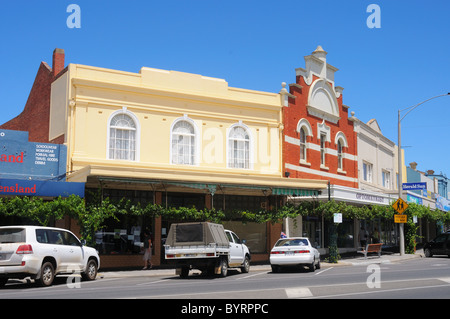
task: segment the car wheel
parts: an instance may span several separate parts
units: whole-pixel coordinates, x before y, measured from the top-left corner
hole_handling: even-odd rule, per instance
[[[50,286],[54,280],[55,274],[53,265],[49,262],[44,262],[46,263],[43,263],[38,281],[38,283],[42,286]]]
[[[280,271],[280,267],[276,265],[271,265],[272,271],[272,273],[278,273]]]
[[[313,272],[315,271],[315,258],[314,258],[311,264],[308,266],[310,271]]]
[[[190,268],[188,267],[182,267],[181,270],[180,274],[180,278],[187,278],[189,275]]]
[[[88,261],[87,265],[86,270],[82,275],[83,280],[90,281],[95,280],[97,275],[98,270],[96,261],[92,259]]]
[[[225,277],[227,276],[228,268],[228,263],[226,259],[224,258],[222,258],[220,263],[221,271],[221,277]]]
[[[426,248],[424,252],[425,256],[426,257],[432,257],[433,255],[430,249],[428,247],[427,250]]]
[[[243,265],[243,267],[241,267],[241,272],[244,273],[248,273],[250,268],[250,262],[248,257],[246,255]]]
[[[316,269],[320,269],[321,268],[321,264],[319,259],[316,265]]]
[[[0,288],[6,285],[6,284],[8,280],[8,278],[0,278]]]

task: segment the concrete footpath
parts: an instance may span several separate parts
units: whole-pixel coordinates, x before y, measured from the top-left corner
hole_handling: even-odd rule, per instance
[[[321,261],[321,268],[348,266],[353,266],[373,264],[385,264],[402,262],[417,258],[422,258],[424,255],[422,250],[418,250],[415,254],[406,254],[402,256],[398,253],[382,253],[381,258],[376,254],[371,254],[365,259],[363,254],[359,254],[360,256],[349,257],[341,259],[338,263],[328,263],[324,261]],[[156,268],[148,270],[128,270],[106,271],[99,270],[98,279],[116,278],[137,277],[160,276],[175,276],[175,269],[171,268]],[[251,265],[250,272],[257,271],[271,271],[271,267],[270,264],[264,264],[262,265]],[[194,269],[191,273],[197,272],[201,273]]]

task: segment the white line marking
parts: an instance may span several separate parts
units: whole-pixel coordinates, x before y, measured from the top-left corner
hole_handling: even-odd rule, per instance
[[[330,267],[314,274],[315,276],[320,274],[333,268],[335,267]]]
[[[288,298],[304,298],[313,297],[313,295],[310,290],[311,289],[303,287],[299,287],[297,288],[289,288],[285,289],[286,294]]]
[[[258,273],[251,275],[246,276],[244,277],[234,279],[236,280],[240,280],[245,279],[256,276],[268,273],[266,272],[260,272],[262,273]]]

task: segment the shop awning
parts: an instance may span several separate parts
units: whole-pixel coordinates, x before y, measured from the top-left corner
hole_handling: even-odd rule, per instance
[[[272,188],[272,195],[277,195],[296,196],[318,196],[320,191],[316,190],[304,189],[284,188]]]

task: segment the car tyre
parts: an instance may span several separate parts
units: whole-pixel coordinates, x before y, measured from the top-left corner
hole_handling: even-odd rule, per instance
[[[40,275],[38,280],[38,284],[45,287],[51,286],[53,282],[55,275],[54,267],[52,263],[50,262],[44,262],[42,266],[40,271]]]
[[[250,268],[250,262],[248,257],[246,255],[243,265],[243,267],[241,267],[241,272],[244,273],[248,273]]]
[[[228,268],[228,263],[226,259],[227,258],[222,258],[220,262],[221,273],[220,274],[221,277],[225,277],[227,276]]]
[[[432,252],[428,247],[427,250],[426,248],[424,252],[425,256],[426,257],[431,257],[433,256]]]
[[[310,271],[313,272],[315,271],[316,264],[315,262],[315,258],[314,258],[311,264],[308,266]]]
[[[5,286],[8,280],[8,278],[0,278],[0,288]]]
[[[187,278],[189,275],[190,267],[184,266],[186,267],[182,267],[181,270],[180,274],[180,278]]]
[[[98,268],[96,260],[90,259],[87,264],[86,271],[82,273],[82,276],[83,280],[88,281],[90,281],[95,280],[98,272]]]

